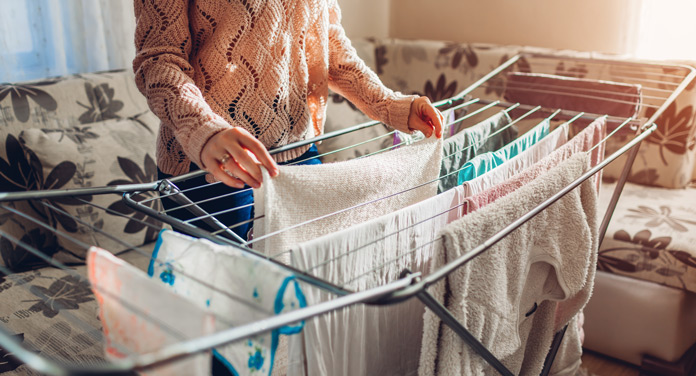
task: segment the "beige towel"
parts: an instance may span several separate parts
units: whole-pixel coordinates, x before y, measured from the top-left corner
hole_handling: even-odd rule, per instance
[[[298,244],[397,210],[436,195],[442,152],[442,140],[431,138],[399,149],[360,159],[321,165],[297,166],[280,166],[280,174],[272,179],[264,169],[264,182],[261,188],[254,190],[255,217],[264,216],[254,222],[254,239],[253,248],[272,257]],[[279,233],[264,239],[258,240],[263,236],[310,220],[314,221]],[[318,220],[313,220],[364,203],[370,203]],[[289,257],[287,253],[280,260],[289,263]],[[410,189],[432,181],[434,182],[415,189]]]
[[[446,305],[460,322],[515,374],[539,375],[554,332],[567,323],[584,305],[589,298],[593,284],[597,245],[596,194],[593,179],[588,180],[502,240],[486,252],[448,276],[447,281],[449,289]],[[452,260],[466,253],[564,187],[589,169],[589,157],[587,153],[579,153],[523,187],[491,204],[452,223],[443,231],[445,254],[441,262]],[[440,337],[438,321],[430,311],[426,311],[419,374],[466,375],[495,374],[494,370],[451,330],[443,325]],[[556,316],[557,301],[563,304],[563,316]],[[436,298],[444,302],[443,289],[435,289]]]

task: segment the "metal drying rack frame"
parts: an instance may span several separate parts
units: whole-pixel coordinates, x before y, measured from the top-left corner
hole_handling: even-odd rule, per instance
[[[381,286],[364,291],[355,292],[282,263],[241,244],[231,231],[176,190],[176,183],[206,174],[199,171],[165,180],[142,184],[43,191],[0,193],[0,207],[18,215],[22,215],[2,203],[11,201],[36,200],[87,195],[121,194],[126,204],[187,234],[242,249],[251,255],[278,264],[295,274],[299,280],[337,295],[335,299],[218,332],[209,336],[183,341],[148,354],[133,355],[106,366],[87,368],[62,363],[42,357],[24,348],[0,325],[0,347],[11,353],[18,359],[37,371],[52,375],[128,375],[164,364],[226,344],[246,339],[265,332],[359,303],[377,305],[395,304],[415,297],[419,299],[503,376],[513,374],[457,321],[451,313],[426,290],[484,252],[545,209],[624,154],[629,154],[600,227],[599,236],[603,238],[642,141],[658,128],[655,122],[659,117],[696,76],[696,70],[690,66],[535,54],[520,54],[511,58],[454,97],[435,103],[436,107],[444,109],[462,101],[455,108],[477,103],[487,108],[503,105],[508,110],[516,108],[531,108],[528,114],[539,110],[573,117],[572,121],[579,118],[594,119],[603,115],[582,113],[561,109],[550,109],[479,99],[466,101],[467,97],[495,77],[510,70],[522,59],[563,60],[625,68],[629,75],[643,69],[663,70],[667,68],[684,75],[672,74],[674,87],[663,100],[649,119],[624,118],[612,119],[622,125],[600,142],[604,142],[627,124],[634,125],[635,137],[566,187],[502,229],[483,243],[429,275],[425,276],[404,270],[400,279]],[[183,199],[179,202],[195,214],[211,219],[209,224],[220,229],[212,233],[141,204],[135,198],[140,192],[154,192]],[[381,123],[372,121],[271,150],[272,155],[371,127]],[[556,334],[542,374],[547,375],[566,328]],[[43,256],[50,265],[65,268],[62,264]],[[31,252],[42,256],[40,250],[22,244]]]

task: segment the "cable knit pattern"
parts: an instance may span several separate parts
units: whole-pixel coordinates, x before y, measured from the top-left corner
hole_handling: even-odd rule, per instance
[[[405,130],[413,96],[405,96],[387,89],[358,56],[340,24],[341,16],[337,0],[134,0],[137,23],[135,39],[137,54],[133,64],[138,88],[145,95],[152,111],[163,121],[156,148],[158,165],[164,173],[177,175],[187,172],[191,161],[202,167],[201,152],[204,145],[215,133],[239,125],[254,135],[269,149],[322,134],[329,88],[344,96],[369,116],[400,130]],[[306,151],[307,146],[276,155],[279,162],[297,157]]]

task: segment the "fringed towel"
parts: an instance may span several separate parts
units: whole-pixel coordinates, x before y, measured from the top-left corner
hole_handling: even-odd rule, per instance
[[[254,200],[255,216],[253,236],[258,241],[253,243],[253,248],[270,256],[281,254],[298,244],[395,211],[434,196],[437,191],[437,181],[442,153],[442,140],[430,138],[412,145],[366,158],[328,164],[307,166],[279,166],[280,174],[272,179],[264,169],[264,182],[261,188],[254,190]],[[279,259],[284,262],[290,262],[287,252]],[[332,214],[349,208],[353,208],[336,214]]]

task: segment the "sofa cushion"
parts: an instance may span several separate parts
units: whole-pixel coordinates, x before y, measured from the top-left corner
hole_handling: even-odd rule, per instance
[[[603,271],[628,276],[694,292],[696,292],[696,205],[696,189],[669,189],[643,186],[627,183],[625,187],[599,251],[598,268]],[[600,197],[600,203],[606,207],[616,184],[604,184]]]
[[[35,270],[7,275],[0,273],[0,320],[4,329],[14,335],[24,347],[42,356],[76,365],[87,366],[105,364],[103,349],[104,340],[98,315],[98,306],[86,276],[86,266],[79,266],[68,270],[47,267]],[[12,357],[6,357],[6,352],[0,347],[0,376],[39,375]],[[119,257],[142,270],[146,270],[154,243],[151,243],[137,251],[131,251]]]
[[[55,183],[66,183],[61,181],[46,181],[47,175],[41,177],[32,172],[37,162],[36,155],[19,142],[19,133],[29,129],[40,129],[47,133],[59,134],[79,141],[93,136],[95,129],[108,120],[129,119],[143,125],[156,133],[160,122],[148,109],[146,101],[135,86],[132,71],[117,71],[76,75],[17,84],[0,84],[0,123],[3,132],[0,136],[0,191],[6,192],[58,188]],[[0,265],[5,265],[16,271],[30,269],[43,262],[32,256],[13,240],[20,240],[41,247],[49,256],[57,252],[57,239],[52,233],[21,216],[2,210],[0,214],[0,232],[5,235],[0,242]],[[16,202],[4,202],[3,205],[27,214],[45,223],[48,219],[40,215],[41,210],[34,203],[20,201]],[[146,148],[154,155],[154,142]],[[143,160],[135,162],[143,169]]]
[[[82,128],[80,133],[56,132],[39,129],[27,129],[19,135],[24,148],[36,156],[32,166],[40,184],[63,189],[152,182],[157,180],[157,172],[152,150],[155,144],[156,130],[133,120],[113,120]],[[116,253],[130,247],[112,239],[92,228],[96,227],[130,245],[137,246],[154,240],[161,226],[159,222],[129,208],[123,203],[119,194],[85,196],[81,198],[99,206],[112,209],[124,216],[102,210],[73,198],[60,198],[47,201],[60,210],[51,209],[38,204],[34,205],[41,217],[46,218],[51,225],[88,245],[95,245]],[[53,257],[65,263],[83,262],[86,254],[85,244],[77,244],[67,237],[58,236],[60,249]],[[155,192],[142,193],[142,198],[156,198]],[[153,208],[159,209],[159,199],[148,202]],[[137,220],[143,219],[155,227],[149,227]],[[79,218],[84,224],[74,218]]]

